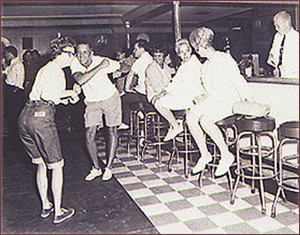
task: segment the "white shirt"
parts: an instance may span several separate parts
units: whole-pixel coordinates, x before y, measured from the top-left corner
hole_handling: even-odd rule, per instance
[[[299,78],[299,32],[293,29],[287,33],[286,36],[283,49],[282,60],[281,73],[282,71],[282,77],[297,78]],[[276,67],[277,66],[279,62],[280,50],[281,44],[284,36],[280,34],[277,32],[274,37],[272,47],[269,53],[270,54],[270,58],[268,59],[268,63],[272,65],[272,60]]]
[[[63,71],[59,66],[58,64],[52,61],[48,63],[38,71],[37,75],[30,94],[29,95],[30,100],[40,100],[53,101],[57,106],[61,101],[60,97],[65,90],[66,88],[66,82],[65,75]]]
[[[148,101],[150,102],[154,96],[160,93],[169,83],[171,79],[171,75],[172,69],[165,63],[163,64],[163,68],[157,63],[154,61],[146,68],[145,75],[146,75],[145,80],[146,89],[147,97]]]
[[[15,86],[23,90],[24,90],[24,86],[23,86],[25,78],[25,71],[24,66],[22,62],[19,58],[15,58],[11,60],[11,65],[7,67],[6,71],[6,75],[7,77],[5,81],[7,85]]]
[[[145,73],[146,69],[149,65],[149,64],[153,62],[153,59],[151,55],[147,52],[146,52],[142,54],[141,57],[136,60],[133,64],[131,69],[133,73],[138,75],[138,85],[133,89],[140,93],[144,95],[146,95],[145,80]]]
[[[113,96],[117,91],[116,87],[112,83],[109,78],[107,74],[116,71],[120,66],[119,62],[108,58],[94,55],[92,57],[92,62],[87,68],[80,64],[77,58],[73,60],[70,67],[73,74],[77,72],[85,73],[92,69],[101,63],[103,59],[109,59],[109,66],[105,68],[98,71],[89,81],[82,85],[82,89],[85,96],[85,101],[90,102],[97,102],[108,99]]]
[[[203,74],[202,78],[204,87],[208,94],[211,98],[231,107],[237,101],[252,97],[252,93],[247,84],[247,82],[241,74],[237,64],[230,54],[222,52],[216,51],[214,55],[204,63],[202,68]]]
[[[192,55],[190,59],[186,62],[181,65],[178,70],[175,76],[172,78],[172,82],[167,86],[165,90],[169,93],[174,94],[172,95],[182,96],[187,100],[191,101],[205,92],[202,85],[201,78],[202,73],[201,70],[202,65],[198,59],[195,55]]]

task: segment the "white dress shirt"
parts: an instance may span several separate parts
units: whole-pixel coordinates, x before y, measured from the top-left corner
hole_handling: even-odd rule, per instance
[[[131,69],[134,74],[138,75],[138,85],[133,89],[135,90],[141,94],[146,95],[145,78],[145,73],[146,69],[149,65],[149,64],[153,62],[153,59],[151,55],[147,52],[146,52],[142,54],[141,57],[136,60],[133,64]]]
[[[282,56],[281,75],[282,77],[293,78],[299,78],[299,32],[293,29],[292,30],[288,32],[285,36],[286,36],[284,44]],[[278,63],[279,63],[280,51],[281,45],[284,35],[282,35],[277,32],[274,37],[272,47],[269,53],[268,64],[273,65],[271,66],[277,67]]]

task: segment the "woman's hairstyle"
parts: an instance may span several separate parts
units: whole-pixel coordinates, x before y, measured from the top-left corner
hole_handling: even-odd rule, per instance
[[[10,53],[15,57],[19,56],[18,55],[18,51],[16,47],[12,45],[8,45],[10,46],[5,47],[3,52],[8,53]]]
[[[177,39],[175,45],[175,49],[176,53],[179,53],[179,48],[184,45],[188,46],[192,52],[192,49],[189,42],[186,38],[181,38],[183,39]]]
[[[57,57],[58,55],[62,54],[64,48],[69,47],[74,47],[75,49],[76,42],[71,38],[67,36],[65,37],[60,37],[56,38],[52,40],[51,39],[50,46],[50,52],[53,57]]]
[[[168,53],[165,46],[163,44],[159,43],[155,44],[151,49],[151,53],[153,57],[154,53],[163,53],[164,55],[164,57],[166,57]]]
[[[140,39],[141,40],[138,40],[134,43],[137,44],[139,48],[144,48],[146,52],[147,50],[149,53],[150,50],[150,46],[149,42],[148,42],[144,40]]]
[[[195,49],[199,46],[206,48],[211,47],[213,43],[214,33],[210,28],[202,27],[194,30],[190,33],[189,38],[191,44]]]

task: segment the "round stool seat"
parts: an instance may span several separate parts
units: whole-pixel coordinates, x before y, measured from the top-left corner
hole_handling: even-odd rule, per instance
[[[249,118],[244,117],[242,118],[237,120],[236,123],[237,128],[239,132],[249,131],[254,132],[274,131],[276,125],[275,123],[275,119],[271,117],[267,117]]]
[[[225,127],[230,126],[236,123],[236,121],[240,118],[242,117],[239,115],[232,115],[230,116],[229,116],[217,122],[216,121],[216,125],[220,126],[221,127]]]
[[[285,138],[299,139],[299,122],[297,121],[289,121],[291,122],[286,122],[280,125],[278,131],[278,136],[279,140],[281,140]]]

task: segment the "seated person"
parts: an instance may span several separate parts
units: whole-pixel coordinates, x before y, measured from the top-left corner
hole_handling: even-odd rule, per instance
[[[161,93],[164,88],[170,83],[172,73],[176,72],[175,71],[175,70],[168,66],[166,62],[167,52],[165,48],[160,44],[156,44],[152,49],[153,62],[148,66],[145,72],[146,74],[145,78],[146,92],[147,98],[150,103],[151,103],[153,98],[157,95]]]
[[[175,50],[178,56],[181,58],[182,62],[176,74],[173,78],[171,83],[158,95],[151,100],[157,110],[170,124],[170,128],[167,134],[164,139],[165,142],[176,137],[183,129],[182,125],[178,124],[177,120],[171,110],[187,110],[193,106],[193,100],[205,92],[201,82],[201,64],[195,55],[192,55],[192,49],[187,39],[179,39],[175,45]]]
[[[208,134],[220,150],[221,159],[215,173],[216,176],[220,176],[226,173],[231,165],[234,161],[234,156],[230,153],[219,128],[215,123],[220,120],[232,114],[232,107],[235,102],[243,100],[253,100],[252,95],[246,81],[240,73],[237,63],[228,53],[217,51],[213,48],[212,43],[214,35],[213,30],[203,27],[192,31],[189,37],[191,44],[200,56],[208,59],[202,66],[202,81],[206,91],[204,95],[195,100],[195,105],[186,113],[186,120],[190,131],[201,152],[201,156],[192,171],[195,174],[205,169],[206,164],[210,162],[212,158],[207,148],[204,132]]]
[[[123,124],[126,124],[129,129],[130,117],[130,113],[133,108],[152,109],[151,105],[148,102],[146,97],[145,78],[145,71],[149,64],[153,62],[153,58],[149,53],[149,46],[148,42],[143,40],[139,40],[134,44],[134,48],[133,53],[134,57],[137,58],[133,64],[129,73],[126,77],[125,86],[125,90],[126,94],[122,96],[122,108]]]
[[[135,60],[132,55],[129,55],[128,57],[128,50],[124,48],[121,48],[117,50],[116,55],[116,59],[119,61],[120,65],[120,69],[119,69],[112,74],[112,81],[115,85],[119,92],[121,96],[125,94],[124,87],[125,89],[125,83],[126,77],[130,71],[131,68]]]

